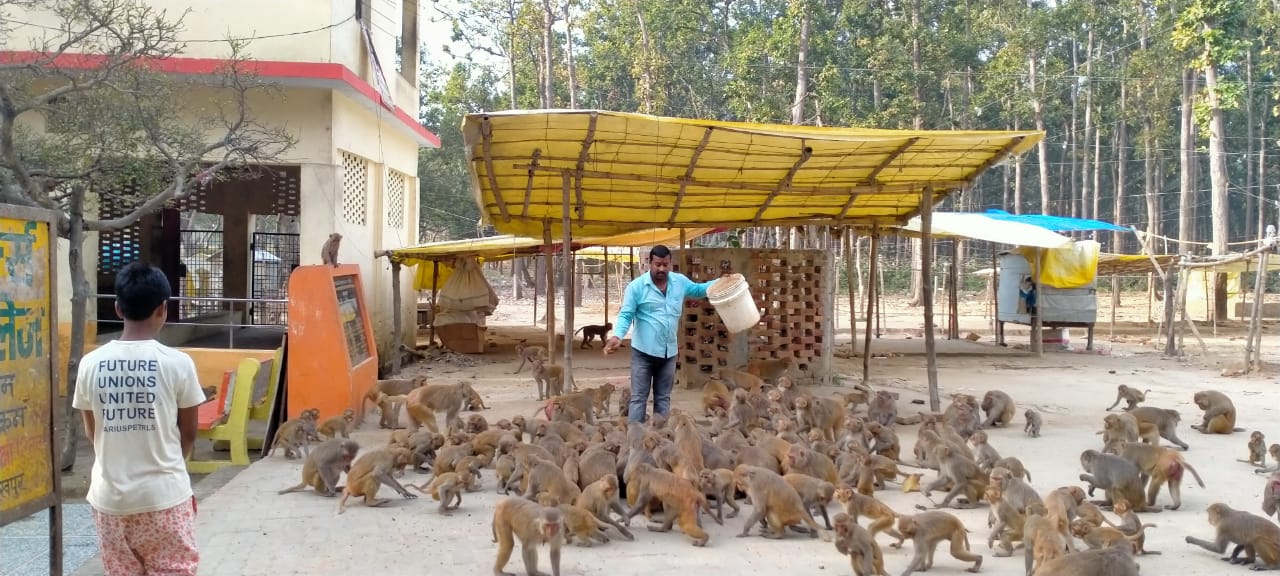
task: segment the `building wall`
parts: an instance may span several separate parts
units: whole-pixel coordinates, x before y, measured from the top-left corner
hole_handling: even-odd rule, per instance
[[[252,39],[247,46],[247,56],[257,60],[274,61],[341,63],[372,85],[377,85],[356,12],[356,0],[148,0],[148,4],[166,12],[171,22],[181,17],[182,28],[177,39],[187,45],[179,56],[190,58],[227,58],[230,53],[225,37]],[[420,39],[420,24],[405,31],[405,5],[419,13],[423,0],[363,0],[366,4],[370,35],[390,91],[397,105],[407,110],[416,110],[418,81],[416,74],[399,75],[395,70],[397,37],[412,36],[413,45]],[[13,17],[37,26],[14,26],[5,37],[4,50],[31,50],[34,42],[58,27],[59,21],[52,13],[5,7]]]

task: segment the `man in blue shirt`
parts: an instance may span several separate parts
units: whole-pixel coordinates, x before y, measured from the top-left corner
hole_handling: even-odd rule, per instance
[[[626,288],[613,333],[604,346],[604,353],[609,354],[616,350],[634,321],[635,332],[632,338],[631,381],[631,393],[628,415],[629,422],[639,423],[646,421],[646,405],[652,388],[654,399],[654,414],[669,415],[678,349],[677,329],[686,298],[705,298],[707,289],[713,281],[695,283],[683,274],[671,271],[671,251],[662,244],[652,247],[649,256],[649,273],[632,280]]]

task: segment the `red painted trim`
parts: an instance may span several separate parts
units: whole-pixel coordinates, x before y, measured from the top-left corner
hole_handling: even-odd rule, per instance
[[[343,64],[332,63],[251,60],[243,63],[245,72],[269,79],[292,80],[326,80],[342,83],[367,100],[378,106],[388,107],[395,117],[418,137],[437,147],[441,146],[439,137],[419,124],[417,120],[401,108],[385,101],[376,89]],[[104,55],[67,53],[54,56],[50,63],[48,54],[30,51],[0,51],[0,64],[28,64],[40,62],[50,68],[69,70],[91,70],[102,66],[108,61]],[[193,76],[213,76],[221,73],[229,61],[224,59],[172,57],[150,60],[149,64],[156,71],[170,74]]]

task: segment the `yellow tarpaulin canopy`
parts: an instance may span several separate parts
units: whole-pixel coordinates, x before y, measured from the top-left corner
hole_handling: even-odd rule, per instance
[[[907,131],[758,124],[672,118],[593,110],[537,110],[469,114],[462,123],[474,192],[486,222],[502,233],[541,238],[545,221],[550,222],[553,236],[561,239],[562,208],[567,195],[574,237],[607,236],[643,227],[744,227],[789,224],[901,224],[918,212],[925,187],[932,187],[935,204],[953,191],[971,184],[983,171],[1033,147],[1045,134],[1035,131]]]
[[[1108,253],[1100,253],[1098,261],[1098,276],[1155,273],[1155,268],[1152,262],[1152,256]],[[1170,266],[1175,263],[1178,257],[1177,255],[1158,255],[1153,257],[1163,271],[1168,271]]]
[[[434,268],[439,285],[443,285],[453,271],[452,262],[457,257],[475,257],[482,263],[488,261],[502,261],[521,255],[539,254],[544,250],[542,240],[509,235],[435,242],[385,251],[391,260],[407,266],[413,266],[425,262],[429,265],[418,266],[415,276],[415,290],[430,290],[434,288],[432,280]],[[648,229],[610,236],[578,239],[574,244],[575,254],[585,247],[600,246],[622,247],[645,246],[664,244],[674,248],[679,242],[681,230],[677,229]],[[692,240],[714,229],[685,229],[685,240]],[[556,241],[551,244],[556,252],[560,251],[561,242]],[[616,261],[625,261],[627,255],[619,248],[622,260]],[[433,262],[438,263],[438,269],[429,263]],[[604,251],[598,251],[602,259]]]

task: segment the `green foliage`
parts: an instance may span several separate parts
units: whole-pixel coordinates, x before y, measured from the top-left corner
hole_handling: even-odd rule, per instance
[[[1268,121],[1265,133],[1257,129],[1261,115],[1272,113],[1280,96],[1280,10],[1272,0],[892,0],[574,0],[573,38],[559,20],[552,32],[556,108],[568,106],[567,43],[575,50],[579,107],[701,118],[789,123],[795,98],[801,21],[809,22],[803,123],[830,126],[910,128],[918,114],[925,128],[1028,129],[1034,126],[1033,105],[1042,105],[1047,134],[1046,158],[1033,151],[1021,157],[1022,212],[1080,213],[1080,180],[1087,179],[1096,198],[1084,200],[1091,216],[1146,228],[1148,218],[1143,189],[1146,150],[1150,149],[1156,226],[1164,236],[1178,235],[1179,107],[1182,70],[1213,63],[1227,132],[1232,241],[1245,238],[1258,215],[1246,211],[1250,197],[1267,195],[1267,222],[1279,219],[1274,202],[1280,172],[1273,167],[1280,122]],[[460,53],[467,88],[446,96],[437,87],[427,99],[427,124],[440,127],[447,146],[423,154],[424,222],[448,235],[476,233],[463,152],[448,150],[457,122],[443,119],[444,110],[507,109],[512,89],[516,108],[541,108],[543,0],[469,0],[454,20],[461,45],[494,58],[482,62]],[[980,210],[1013,201],[1013,161],[977,181],[959,209]],[[1265,190],[1249,183],[1246,133],[1251,120],[1255,128],[1253,149],[1269,151]],[[1209,239],[1208,169],[1198,172],[1194,240]],[[448,65],[427,70],[426,84],[443,87],[461,72]],[[1039,163],[1047,164],[1051,204],[1040,207]],[[1084,134],[1085,101],[1092,101],[1091,121],[1097,133]],[[1127,162],[1127,181],[1117,182],[1117,157]],[[445,202],[455,202],[454,216],[434,213]],[[1086,154],[1098,175],[1080,173]],[[1029,61],[1037,63],[1037,83],[1028,82]],[[508,56],[516,69],[514,88],[508,83]],[[1115,194],[1123,194],[1121,216],[1114,214]],[[1246,55],[1252,66],[1252,87],[1246,83]],[[919,69],[913,63],[913,40],[919,44]],[[1203,148],[1209,131],[1199,130],[1197,148]],[[1117,150],[1121,126],[1125,131],[1125,150]],[[552,0],[553,9],[562,10],[565,0]]]
[[[492,90],[498,82],[493,71],[458,62],[448,71],[427,65],[423,74],[422,124],[441,137],[441,149],[422,149],[419,154],[420,239],[424,241],[478,237],[480,215],[473,197],[466,154],[461,131],[462,120],[465,114],[500,108],[503,95]]]

